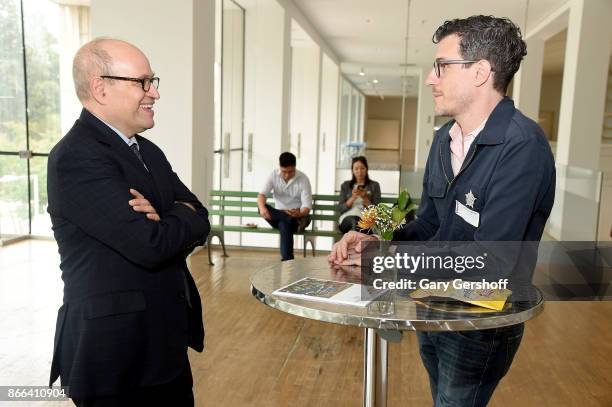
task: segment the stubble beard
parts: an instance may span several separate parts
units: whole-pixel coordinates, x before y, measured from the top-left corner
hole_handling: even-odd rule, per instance
[[[450,107],[446,106],[434,106],[434,112],[435,116],[440,117],[450,117],[455,118],[467,110],[469,110],[472,100],[468,95],[463,95],[456,98],[456,103],[453,104],[455,105]]]

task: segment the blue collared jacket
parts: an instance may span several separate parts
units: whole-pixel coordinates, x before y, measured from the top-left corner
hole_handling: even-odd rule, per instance
[[[553,205],[555,190],[555,166],[552,152],[544,133],[538,125],[515,108],[512,100],[506,96],[496,107],[469,149],[459,173],[454,177],[452,169],[449,131],[454,123],[453,119],[439,129],[434,138],[424,173],[422,197],[416,220],[394,233],[394,240],[439,241],[539,241]]]

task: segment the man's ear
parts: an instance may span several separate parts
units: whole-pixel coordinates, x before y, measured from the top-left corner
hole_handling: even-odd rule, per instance
[[[90,92],[94,100],[98,103],[102,105],[106,105],[106,94],[105,87],[106,85],[104,79],[99,77],[94,77],[89,81]]]
[[[474,78],[474,82],[475,86],[480,87],[484,85],[489,81],[493,80],[491,63],[488,61],[483,59],[476,63],[476,69]]]

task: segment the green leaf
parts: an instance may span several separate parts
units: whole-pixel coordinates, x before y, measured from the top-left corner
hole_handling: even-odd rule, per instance
[[[393,238],[393,231],[385,231],[380,234],[381,238],[386,241],[391,241]]]
[[[409,200],[408,194],[406,190],[402,190],[398,198],[398,205],[399,209],[404,210],[405,210],[408,204]]]
[[[392,219],[395,224],[399,223],[405,217],[406,213],[406,212],[401,210],[397,207],[394,207],[392,210]]]
[[[412,203],[411,203],[405,211],[405,214],[407,214],[417,209],[419,207],[416,204]]]

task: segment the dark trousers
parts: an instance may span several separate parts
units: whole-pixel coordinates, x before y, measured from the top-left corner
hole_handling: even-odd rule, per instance
[[[346,216],[338,226],[340,231],[343,233],[346,233],[352,230],[359,231],[361,230],[359,229],[358,229],[357,225],[360,219],[360,217],[356,216]]]
[[[178,407],[194,407],[194,399],[192,390],[193,382],[189,361],[186,368],[174,379],[170,382],[158,385],[139,388],[120,394],[111,396],[77,399],[72,399],[77,407],[131,407],[136,406],[159,407],[165,407],[169,406]]]
[[[430,384],[434,407],[449,407],[453,406],[470,407],[483,407],[487,405],[497,385],[507,372],[519,347],[523,335],[524,323],[513,326],[484,330],[448,332],[417,332],[420,353],[425,367],[429,375]]]
[[[278,210],[266,204],[266,207],[270,213],[271,219],[266,221],[273,227],[280,231],[280,249],[282,262],[283,261],[294,259],[293,248],[293,238],[294,234],[298,229],[299,224],[298,219],[290,216],[281,210]],[[302,230],[310,224],[310,219],[302,225]]]
[[[338,226],[339,230],[343,233],[346,233],[352,230],[367,234],[372,234],[371,230],[363,230],[357,226],[360,219],[360,216],[346,216]]]

